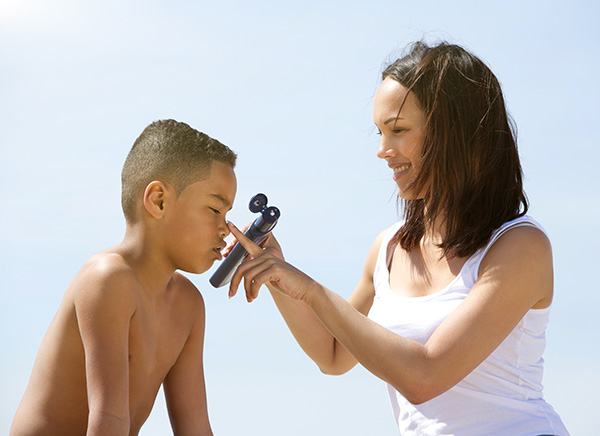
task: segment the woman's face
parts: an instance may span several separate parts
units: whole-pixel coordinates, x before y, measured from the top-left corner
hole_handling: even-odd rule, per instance
[[[414,193],[409,187],[411,181],[413,181],[420,167],[422,145],[425,132],[425,115],[419,104],[417,97],[411,92],[407,95],[407,88],[388,76],[382,83],[375,95],[374,102],[374,121],[381,136],[381,142],[377,152],[378,157],[386,160],[393,173],[392,177],[398,186],[400,198],[409,199],[415,199],[422,198],[421,193]]]

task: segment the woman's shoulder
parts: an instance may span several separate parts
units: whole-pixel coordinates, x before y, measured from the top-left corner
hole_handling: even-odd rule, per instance
[[[387,244],[398,232],[401,228],[405,221],[403,220],[402,220],[395,223],[381,231],[375,241],[383,242],[385,240]]]
[[[368,254],[366,263],[365,268],[370,272],[372,276],[375,271],[378,259],[381,255],[381,251],[388,248],[387,247],[390,241],[397,232],[401,226],[403,222],[398,222],[386,228],[379,232],[371,246]]]
[[[481,248],[468,259],[464,270],[466,276],[470,276],[473,282],[478,278],[481,272],[481,267],[511,259],[526,262],[531,257],[539,259],[544,258],[551,258],[551,246],[546,231],[540,223],[530,216],[525,215],[506,222],[493,232],[487,244]]]
[[[540,254],[551,250],[550,241],[546,233],[542,228],[532,225],[510,226],[496,237],[494,242],[488,250],[488,253],[492,251],[500,251],[502,250],[515,256],[530,254]]]
[[[500,239],[514,241],[510,244],[527,242],[530,238],[533,243],[535,239],[544,240],[549,240],[545,229],[539,222],[529,215],[524,215],[508,221],[503,224],[493,232],[488,242],[479,252],[480,257],[484,257],[491,248],[495,246]],[[510,234],[510,238],[506,236]]]
[[[500,235],[481,260],[478,270],[479,277],[486,275],[492,281],[507,283],[503,289],[521,286],[532,299],[530,308],[540,309],[548,307],[552,301],[553,289],[553,270],[552,249],[549,238],[540,227],[533,225],[521,225],[510,227]]]
[[[506,250],[515,251],[519,253],[542,254],[551,250],[550,241],[547,233],[543,226],[532,217],[528,215],[524,215],[506,223],[496,232],[493,243],[496,249],[501,243]],[[530,253],[533,251],[537,253]]]
[[[372,252],[377,252],[377,253],[381,250],[383,246],[387,246],[400,229],[404,223],[404,221],[399,221],[381,231],[375,239],[371,249]]]
[[[515,229],[521,227],[528,227],[535,228],[542,232],[542,233],[546,234],[546,231],[540,222],[539,223],[536,219],[529,215],[524,215],[506,222],[503,224],[495,231],[493,236],[499,236],[509,230]]]
[[[539,222],[529,216],[525,215],[505,223],[499,229],[495,231],[487,246],[478,254],[479,272],[483,268],[491,265],[516,262],[523,265],[531,263],[540,264],[547,263],[551,264],[552,250],[549,238],[545,230]]]

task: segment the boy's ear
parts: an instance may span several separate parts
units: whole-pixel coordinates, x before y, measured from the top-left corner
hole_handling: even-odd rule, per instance
[[[154,218],[159,220],[164,217],[165,209],[165,202],[168,195],[168,190],[164,183],[160,181],[152,181],[147,186],[144,192],[143,201],[144,209]]]

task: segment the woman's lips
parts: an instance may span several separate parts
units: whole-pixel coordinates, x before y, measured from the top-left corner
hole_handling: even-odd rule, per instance
[[[398,180],[400,178],[410,169],[412,165],[409,163],[403,163],[401,164],[389,164],[389,166],[393,171],[393,178],[394,180]]]

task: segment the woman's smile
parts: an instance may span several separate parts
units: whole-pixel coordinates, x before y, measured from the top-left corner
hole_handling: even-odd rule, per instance
[[[399,164],[395,164],[389,163],[388,165],[393,171],[393,179],[396,181],[404,175],[405,175],[408,170],[412,167],[412,164],[408,163]]]

